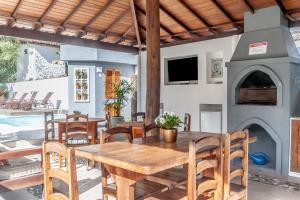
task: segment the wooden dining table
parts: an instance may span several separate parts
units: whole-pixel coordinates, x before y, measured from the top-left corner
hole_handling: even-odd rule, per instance
[[[147,139],[140,139],[142,138],[135,139],[133,143],[125,142],[112,142],[104,144],[100,144],[81,147],[76,148],[75,151],[76,156],[101,162],[110,174],[114,175],[117,187],[117,200],[130,200],[134,199],[134,184],[138,181],[144,179],[148,176],[167,169],[186,164],[188,161],[189,141],[192,139],[199,139],[207,136],[222,137],[222,134],[207,133],[199,132],[179,132],[176,143],[164,143],[160,138],[159,134],[155,136],[147,137]],[[204,152],[200,152],[198,155],[202,153],[208,155],[212,151],[208,149]]]

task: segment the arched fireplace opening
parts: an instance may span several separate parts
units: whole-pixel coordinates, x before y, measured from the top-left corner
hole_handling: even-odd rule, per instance
[[[265,105],[277,105],[277,88],[275,84],[271,78],[268,74],[262,71],[258,70],[257,70],[247,75],[247,77],[240,79],[243,81],[242,82],[237,89],[238,98],[237,101],[238,104],[244,104]]]

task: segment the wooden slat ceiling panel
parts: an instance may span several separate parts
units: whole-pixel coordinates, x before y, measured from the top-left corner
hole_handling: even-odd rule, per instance
[[[179,0],[165,0],[160,4],[163,5],[168,9],[173,16],[177,16],[175,17],[181,20],[180,21],[187,25],[190,29],[198,29],[204,27],[204,24],[200,21],[188,10],[177,1]]]
[[[198,14],[202,16],[208,23],[212,25],[216,25],[226,23],[230,21],[220,12],[220,10],[210,1],[202,1],[188,0],[186,1],[185,1],[188,5],[196,10]]]
[[[137,45],[136,33],[134,27],[134,21],[129,0],[0,0],[0,25],[6,25],[11,27],[29,29],[37,31],[66,35],[85,39],[101,41],[123,45]],[[270,6],[279,5],[286,16],[292,23],[293,26],[300,25],[300,0],[285,0],[281,2],[276,0],[160,0],[160,36],[161,44],[170,43],[178,44],[185,41],[196,40],[204,37],[221,34],[230,30],[234,35],[243,31],[243,16],[245,11],[253,11]],[[146,17],[145,6],[146,0],[134,0],[134,6],[142,44],[146,43]]]
[[[248,11],[247,5],[244,2],[244,0],[230,0],[232,1],[224,0],[218,0],[218,1],[232,17],[236,20],[242,20],[244,12]],[[230,8],[231,9],[226,9],[226,8]]]

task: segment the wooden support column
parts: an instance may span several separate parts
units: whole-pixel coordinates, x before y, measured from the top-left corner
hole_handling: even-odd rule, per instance
[[[146,116],[147,120],[152,121],[157,117],[159,113],[160,103],[160,28],[159,5],[159,0],[152,0],[150,1],[146,1],[146,34],[147,56],[147,82],[146,105]]]

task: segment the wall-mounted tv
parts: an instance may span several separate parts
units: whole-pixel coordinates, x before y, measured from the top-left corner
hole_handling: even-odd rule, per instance
[[[166,85],[173,84],[197,84],[198,82],[198,56],[188,56],[190,57],[171,58],[165,59],[165,83]]]

